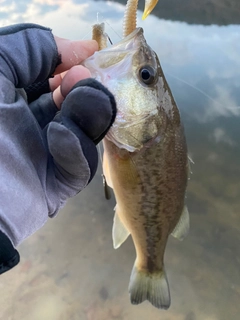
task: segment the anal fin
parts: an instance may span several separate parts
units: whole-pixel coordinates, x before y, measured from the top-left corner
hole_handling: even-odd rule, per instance
[[[189,231],[190,225],[189,217],[189,213],[187,208],[185,204],[182,213],[178,222],[171,234],[176,238],[180,240],[183,240],[187,235]]]
[[[116,249],[120,247],[123,242],[127,239],[130,233],[121,221],[118,214],[117,209],[117,204],[115,208],[115,213],[112,232],[113,241],[113,245],[114,249]]]

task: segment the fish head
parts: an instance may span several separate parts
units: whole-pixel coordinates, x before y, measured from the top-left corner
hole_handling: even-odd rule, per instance
[[[118,148],[123,148],[130,152],[139,151],[151,141],[155,139],[159,139],[159,134],[162,127],[164,115],[167,113],[171,114],[173,108],[171,92],[169,90],[160,65],[158,57],[145,40],[142,28],[137,28],[128,36],[118,43],[108,48],[95,52],[95,54],[84,61],[84,65],[89,69],[93,77],[104,85],[114,94],[117,104],[117,115],[115,121],[106,136],[106,138],[113,142]]]

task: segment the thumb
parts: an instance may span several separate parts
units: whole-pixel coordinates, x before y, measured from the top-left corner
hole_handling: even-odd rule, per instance
[[[73,86],[78,82],[81,80],[92,77],[90,71],[86,68],[80,65],[71,68],[68,72],[64,74],[62,80],[61,85],[57,87],[58,88],[54,90],[53,95],[53,100],[59,110],[64,99],[70,91]]]

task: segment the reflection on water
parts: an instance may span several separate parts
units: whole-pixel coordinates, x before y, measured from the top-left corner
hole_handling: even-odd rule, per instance
[[[240,80],[239,36],[240,26],[231,25],[223,27],[194,25],[162,20],[152,16],[142,23],[139,13],[139,25],[143,26],[147,40],[157,53],[182,114],[186,132],[190,154],[196,164],[192,166],[193,173],[188,189],[187,202],[191,218],[191,230],[189,236],[181,243],[171,237],[168,244],[165,260],[172,296],[172,307],[167,311],[159,311],[146,302],[138,306],[131,306],[127,291],[129,277],[135,257],[133,245],[130,238],[119,250],[112,249],[111,230],[113,215],[114,200],[108,201],[104,199],[100,171],[89,187],[69,202],[59,215],[33,236],[20,246],[21,264],[10,272],[1,276],[0,319],[49,320],[70,319],[96,320],[109,319],[140,320],[199,320],[239,320],[240,278],[239,272],[240,268],[239,248],[240,238],[240,196],[239,142],[240,132],[239,126],[240,98],[239,94]],[[27,1],[3,1],[0,10],[2,25],[24,21],[38,23],[52,27],[55,34],[73,39],[90,38],[90,27],[98,18],[107,22],[107,30],[115,43],[121,35],[121,23],[124,9],[122,5],[112,2],[36,0],[31,2]]]
[[[191,24],[201,24],[206,25],[215,24],[219,25],[238,24],[240,23],[240,2],[237,0],[203,0],[199,1],[183,0],[161,0],[158,4],[154,10],[152,14],[157,16],[162,19],[167,19],[179,21],[184,21]],[[144,9],[145,0],[139,0],[139,8]],[[124,4],[127,2],[124,0],[109,0],[111,1],[118,2]]]

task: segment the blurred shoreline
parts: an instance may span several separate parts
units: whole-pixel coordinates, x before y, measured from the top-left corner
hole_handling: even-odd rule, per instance
[[[240,24],[240,1],[236,0],[203,0],[199,1],[185,0],[160,0],[156,7],[153,10],[152,14],[162,19],[177,21],[182,21],[191,24],[212,25],[210,24],[223,25],[236,24]],[[107,1],[117,2],[125,5],[128,0],[109,0]],[[145,0],[139,0],[139,9],[143,10]],[[94,0],[99,1],[101,0]]]

